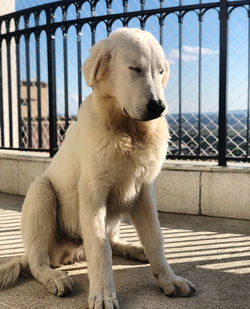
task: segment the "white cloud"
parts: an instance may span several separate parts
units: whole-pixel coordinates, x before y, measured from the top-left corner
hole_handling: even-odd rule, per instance
[[[184,53],[197,54],[198,56],[199,52],[199,47],[196,47],[185,45],[183,47],[183,51]],[[207,55],[218,54],[218,52],[211,49],[202,47],[201,50],[202,55]]]
[[[168,62],[170,65],[174,65],[175,63],[175,61],[171,59],[168,58]]]
[[[178,59],[179,57],[179,50],[177,49],[171,49],[169,53],[169,57],[167,58],[172,59]]]
[[[182,59],[185,63],[186,62],[198,61],[199,51],[199,47],[184,45],[182,49]],[[179,49],[171,49],[168,55],[168,59],[170,64],[175,64],[175,60],[178,60],[179,58]],[[213,55],[218,54],[218,52],[208,48],[203,48],[202,46],[201,50],[201,54],[204,55]]]
[[[71,93],[69,97],[69,100],[74,102],[75,104],[77,102],[78,104],[78,93]]]

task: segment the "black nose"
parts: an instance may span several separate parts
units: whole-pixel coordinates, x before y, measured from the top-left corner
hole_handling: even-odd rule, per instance
[[[147,109],[148,113],[153,114],[151,115],[159,116],[165,109],[165,107],[162,101],[163,100],[149,100],[147,105]]]

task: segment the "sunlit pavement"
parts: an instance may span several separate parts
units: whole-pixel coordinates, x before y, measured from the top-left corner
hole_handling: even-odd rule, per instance
[[[163,295],[157,285],[151,273],[149,264],[143,264],[138,262],[117,257],[113,258],[113,266],[116,289],[121,309],[146,308],[186,308],[190,309],[197,308],[250,308],[250,221],[161,213],[159,215],[165,240],[165,249],[168,260],[174,270],[177,274],[187,278],[194,283],[197,289],[196,295],[190,298],[168,298]],[[72,265],[63,267],[74,280],[74,291],[72,295],[60,298],[52,295],[41,285],[32,278],[21,278],[14,287],[0,291],[0,308],[22,308],[26,309],[33,308],[87,308],[88,283],[86,263]],[[23,197],[0,194],[0,261],[24,253],[20,232],[20,214]],[[124,223],[121,226],[121,237],[130,242],[137,242],[138,238],[134,229],[131,225]]]

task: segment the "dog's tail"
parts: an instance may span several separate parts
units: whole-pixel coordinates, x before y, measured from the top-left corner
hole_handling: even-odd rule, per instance
[[[0,265],[0,290],[13,285],[17,280],[21,274],[22,273],[26,273],[26,275],[29,271],[28,260],[28,255],[26,254],[20,257],[16,257],[12,259],[6,263]]]

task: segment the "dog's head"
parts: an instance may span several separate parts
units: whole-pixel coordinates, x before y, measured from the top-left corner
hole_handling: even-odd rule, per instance
[[[83,72],[88,86],[93,86],[95,90],[95,85],[107,80],[112,90],[109,95],[114,96],[118,102],[122,111],[135,120],[145,121],[154,119],[165,115],[167,111],[167,107],[163,89],[166,85],[169,74],[169,67],[162,48],[156,39],[148,32],[137,29],[122,28],[114,32],[106,39],[100,41],[91,48],[89,57],[85,62],[83,66]]]

